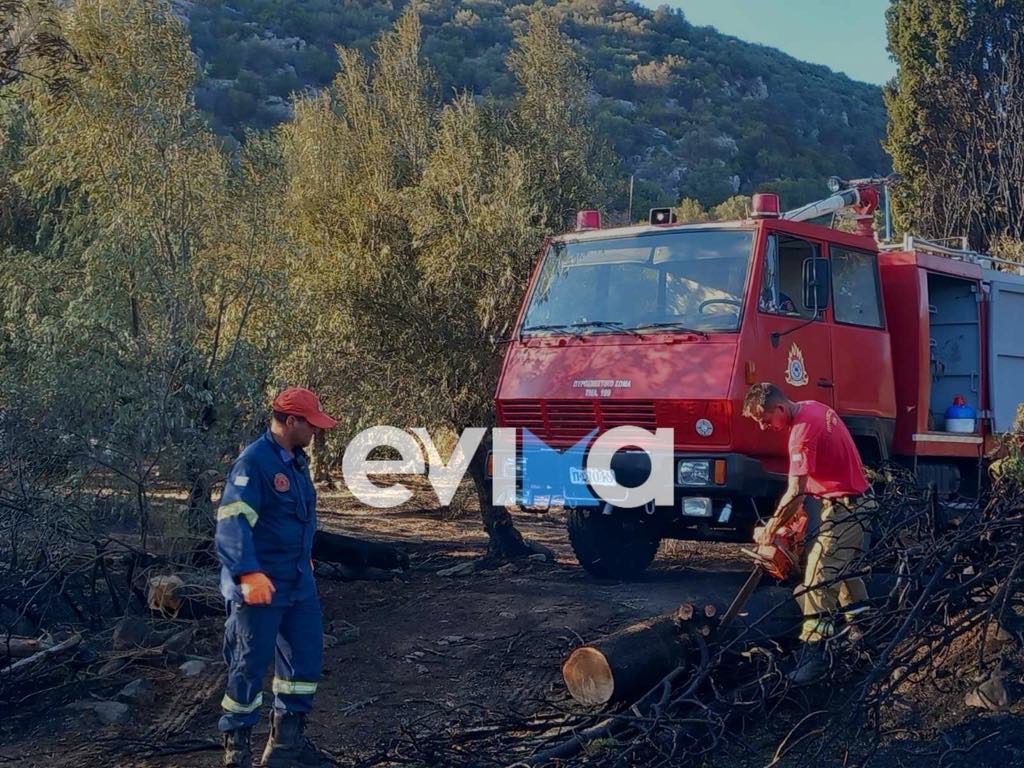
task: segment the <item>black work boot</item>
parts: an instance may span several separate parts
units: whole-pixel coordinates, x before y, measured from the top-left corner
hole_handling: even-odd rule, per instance
[[[251,728],[241,728],[223,733],[223,765],[227,768],[253,768],[252,755],[250,743]]]
[[[828,665],[825,657],[824,642],[805,642],[799,654],[797,665],[787,676],[791,684],[795,686],[808,685],[817,681],[824,677],[828,670]]]
[[[281,713],[275,710],[271,716],[271,729],[267,744],[262,757],[262,763],[265,768],[296,768],[319,767],[323,765],[322,753],[304,735],[305,715],[297,713]]]

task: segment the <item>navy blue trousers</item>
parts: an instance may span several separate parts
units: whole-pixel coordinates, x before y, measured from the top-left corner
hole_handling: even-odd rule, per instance
[[[281,606],[249,605],[229,602],[224,639],[224,656],[227,666],[227,684],[222,706],[224,713],[219,722],[219,729],[226,732],[254,725],[258,719],[262,700],[262,681],[272,659],[276,663],[272,689],[275,695],[274,708],[281,712],[304,713],[310,711],[321,673],[323,644],[322,616],[319,598],[315,595]]]

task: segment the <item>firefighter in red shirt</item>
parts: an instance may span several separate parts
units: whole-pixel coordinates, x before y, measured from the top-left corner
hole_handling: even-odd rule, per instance
[[[764,530],[763,541],[767,543],[777,529],[801,509],[808,496],[821,500],[820,525],[809,548],[800,601],[804,617],[800,639],[804,644],[797,666],[788,676],[794,684],[804,684],[814,681],[827,671],[824,642],[835,634],[835,618],[842,607],[851,640],[861,635],[854,622],[867,610],[867,595],[863,579],[847,576],[862,550],[867,515],[875,508],[872,500],[862,498],[869,487],[857,449],[845,425],[833,409],[816,401],[791,402],[773,383],[759,383],[752,386],[745,397],[743,413],[758,422],[762,430],[788,431],[789,472],[788,487]]]

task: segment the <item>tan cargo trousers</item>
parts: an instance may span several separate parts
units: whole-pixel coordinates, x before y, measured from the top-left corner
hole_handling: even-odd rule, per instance
[[[818,642],[835,634],[835,619],[841,607],[848,621],[867,610],[867,592],[863,580],[858,577],[845,578],[844,574],[856,571],[856,559],[862,554],[866,528],[877,506],[872,499],[860,497],[846,497],[834,499],[821,499],[820,526],[810,546],[802,586],[796,593],[804,616],[800,638],[803,642]]]

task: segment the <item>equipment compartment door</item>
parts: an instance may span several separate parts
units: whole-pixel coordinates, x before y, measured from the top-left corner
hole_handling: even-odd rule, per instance
[[[1018,404],[1024,399],[1024,295],[1024,282],[1011,282],[1007,280],[994,281],[991,286],[988,323],[989,341],[989,376],[994,432],[1006,432],[1012,428]]]
[[[929,326],[930,387],[928,430],[943,431],[945,427],[945,412],[957,396],[963,396],[968,404],[979,411],[983,409],[981,371],[980,285],[975,281],[929,271],[927,275]]]

